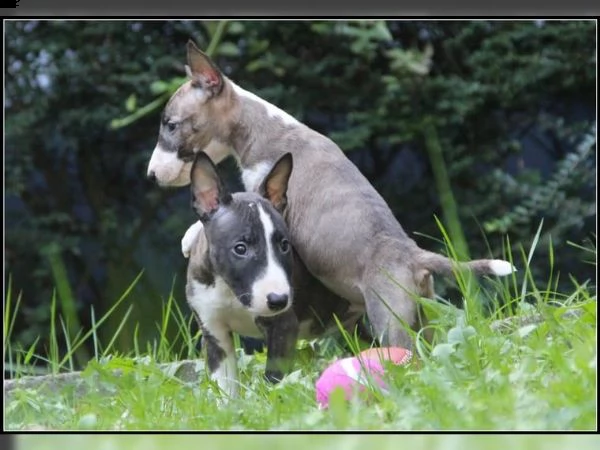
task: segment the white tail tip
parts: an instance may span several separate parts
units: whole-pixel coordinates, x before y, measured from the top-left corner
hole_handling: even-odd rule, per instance
[[[493,273],[498,276],[505,276],[517,271],[517,269],[508,261],[496,259],[490,261],[490,268]]]

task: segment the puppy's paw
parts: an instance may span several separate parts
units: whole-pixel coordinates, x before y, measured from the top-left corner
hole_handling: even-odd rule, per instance
[[[279,383],[283,379],[284,375],[282,371],[276,370],[271,370],[267,369],[265,372],[264,377],[267,381],[273,384],[275,384]]]
[[[181,241],[181,249],[182,253],[185,258],[189,258],[191,251],[193,245],[198,235],[203,229],[203,225],[201,221],[198,221],[191,226],[190,226],[184,235]]]

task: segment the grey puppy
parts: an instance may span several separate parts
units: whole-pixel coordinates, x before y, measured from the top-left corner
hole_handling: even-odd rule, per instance
[[[405,232],[381,196],[333,141],[298,121],[282,110],[240,87],[224,76],[214,63],[190,41],[188,45],[188,80],[172,96],[163,111],[157,145],[149,162],[148,176],[162,186],[180,186],[188,184],[194,154],[203,149],[216,164],[231,154],[235,158],[242,172],[242,180],[247,191],[257,191],[261,181],[283,154],[289,152],[294,156],[294,168],[287,190],[288,205],[284,217],[290,232],[290,240],[309,271],[329,289],[349,302],[351,311],[359,313],[366,311],[380,344],[412,348],[413,343],[406,326],[417,330],[425,325],[416,297],[433,297],[433,273],[452,275],[455,267],[454,262],[442,255],[421,249]],[[483,259],[462,263],[461,267],[471,269],[476,273],[503,276],[513,272],[514,268],[508,261]]]

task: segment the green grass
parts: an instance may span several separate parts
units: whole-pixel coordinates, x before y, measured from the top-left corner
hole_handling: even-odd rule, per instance
[[[72,387],[54,393],[43,389],[18,389],[5,404],[5,428],[9,430],[45,429],[70,430],[381,430],[594,430],[596,425],[596,305],[595,286],[573,280],[572,292],[560,293],[553,291],[555,279],[546,280],[539,287],[528,269],[538,241],[534,238],[532,247],[520,255],[519,272],[510,277],[488,281],[485,289],[468,287],[458,273],[458,284],[467,295],[465,309],[458,309],[442,301],[422,301],[436,331],[434,346],[421,343],[418,348],[418,361],[403,367],[390,367],[387,374],[389,393],[377,392],[367,406],[358,400],[347,403],[336,397],[328,410],[319,410],[316,405],[314,383],[324,368],[336,358],[343,356],[343,349],[329,341],[320,341],[319,351],[307,342],[299,342],[300,352],[293,372],[279,385],[271,386],[262,380],[265,355],[246,356],[240,353],[241,398],[224,403],[215,385],[203,375],[194,383],[186,383],[161,371],[158,363],[194,357],[197,336],[193,335],[188,311],[179,309],[171,294],[163,307],[163,321],[157,325],[157,339],[150,343],[132,342],[130,354],[114,354],[111,342],[99,343],[97,330],[126,300],[137,279],[106,315],[95,321],[91,330],[72,333],[54,313],[50,348],[41,356],[35,344],[25,350],[10,342],[12,325],[18,312],[20,297],[14,298],[9,285],[6,297],[4,321],[4,352],[18,376],[27,373],[32,365],[44,363],[55,373],[71,370],[75,350],[88,340],[93,341],[94,356],[84,371],[85,382],[95,387],[84,396],[78,396]],[[492,321],[509,315],[526,316],[533,313],[543,314],[544,322],[519,326],[506,334],[489,328]],[[444,444],[446,437],[415,438],[415,449]],[[486,316],[481,305],[482,298],[503,305],[492,317]],[[32,436],[22,438],[43,448],[51,441]],[[576,319],[566,319],[561,314],[568,310],[581,310]],[[66,355],[59,352],[60,340],[68,340]],[[382,437],[382,443],[392,446],[397,438]],[[176,339],[166,339],[172,326],[177,330]],[[205,437],[215,442],[230,442],[223,437]],[[127,321],[127,309],[114,337]],[[127,438],[102,437],[110,443]],[[66,435],[63,439],[93,439]],[[155,437],[131,438],[136,439],[177,439]],[[323,446],[329,443],[332,438],[322,437]],[[347,441],[349,445],[358,445],[354,438]],[[558,440],[549,439],[550,445],[557,445]],[[346,336],[352,348],[357,344]],[[525,300],[535,300],[534,306]]]
[[[261,450],[267,448],[292,450],[310,448],[316,450],[358,450],[364,448],[376,448],[380,450],[395,450],[399,448],[408,448],[414,450],[504,450],[508,448],[512,450],[563,450],[574,448],[581,450],[592,450],[600,445],[600,437],[592,435],[555,435],[549,436],[531,435],[372,435],[305,435],[207,435],[199,436],[183,435],[53,435],[25,435],[17,437],[20,450],[54,450],[60,447],[91,450],[167,450],[178,446],[199,448],[209,448],[213,450],[227,450],[231,448],[239,448],[242,443],[245,450]]]

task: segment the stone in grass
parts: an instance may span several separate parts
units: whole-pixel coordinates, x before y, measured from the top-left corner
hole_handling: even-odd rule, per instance
[[[87,413],[80,418],[78,422],[78,428],[83,429],[94,429],[97,427],[98,421],[96,414],[92,413]]]

